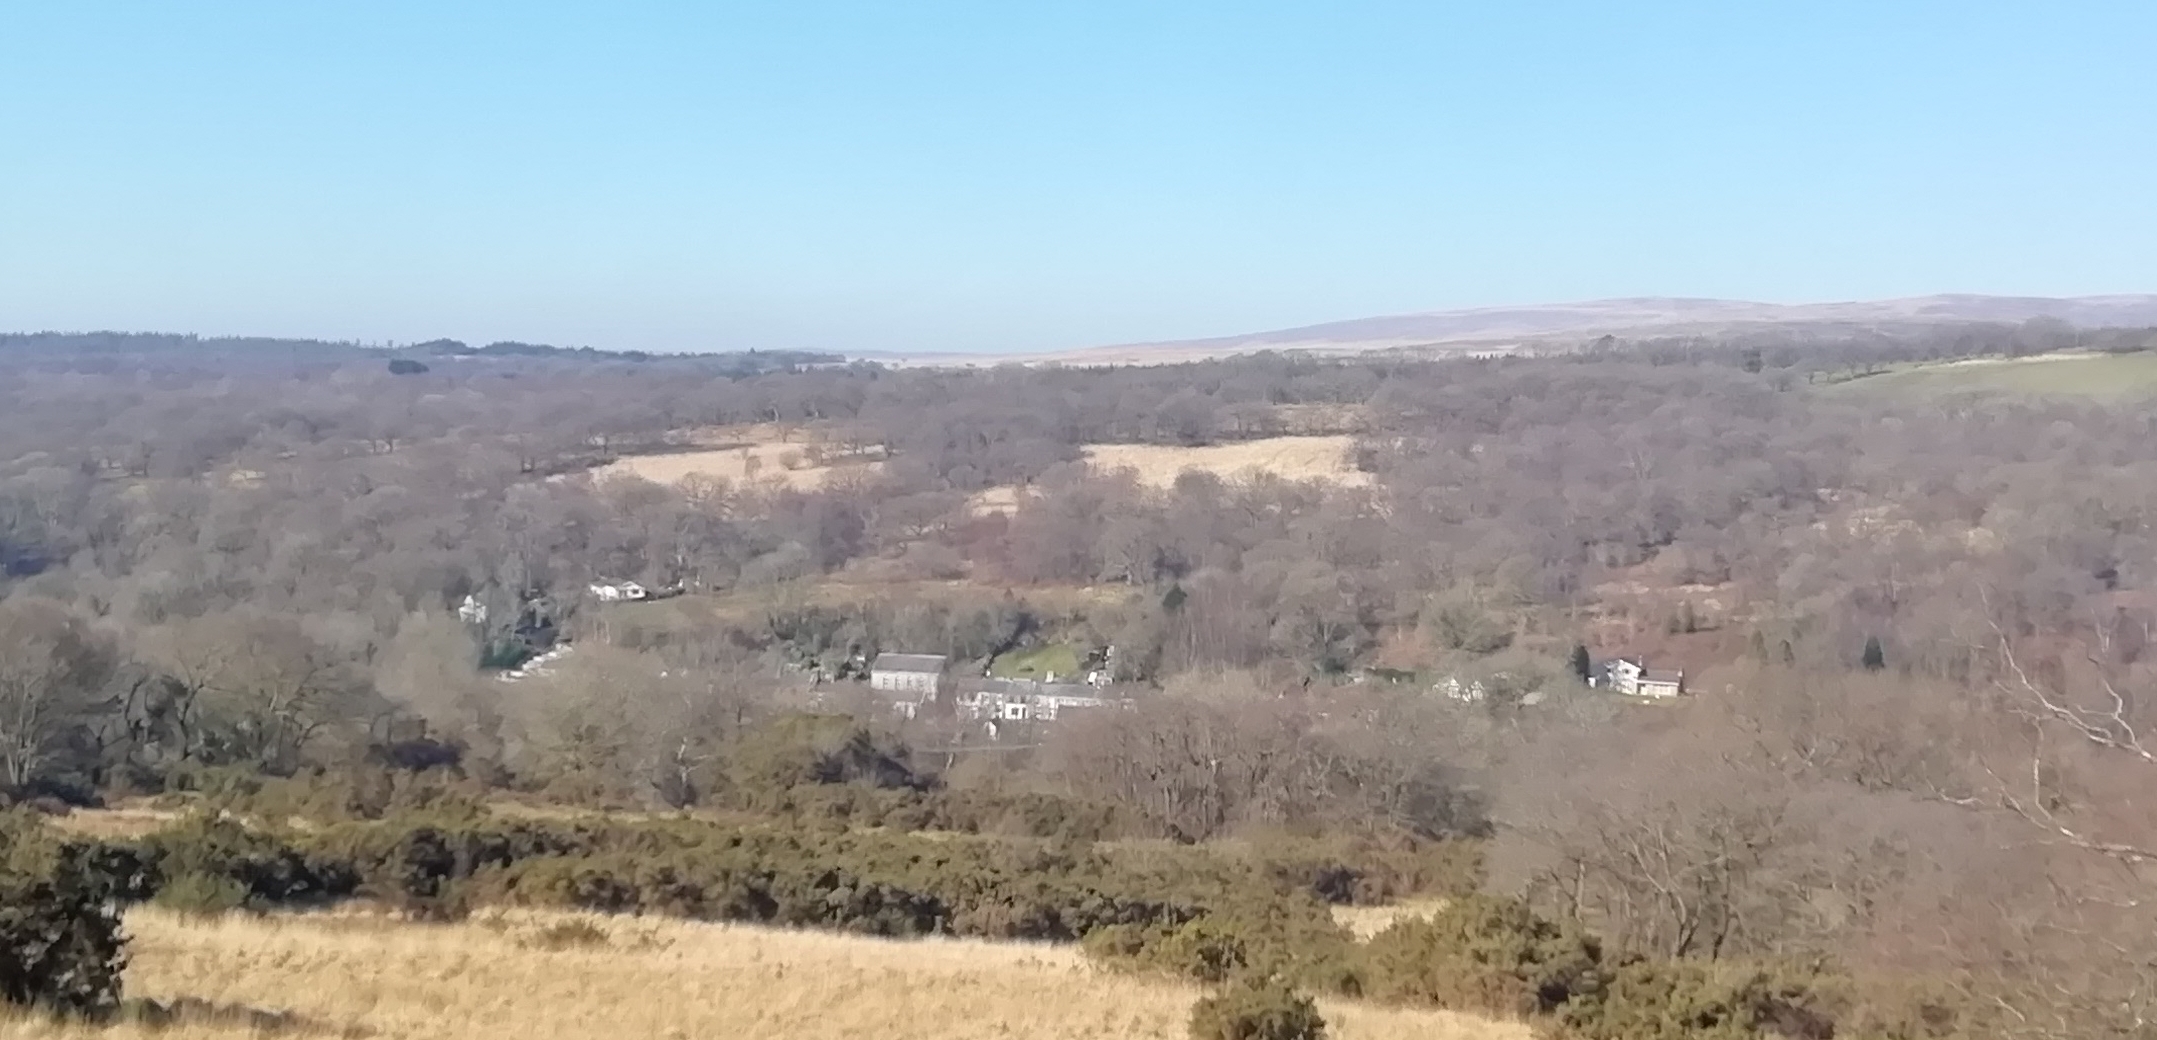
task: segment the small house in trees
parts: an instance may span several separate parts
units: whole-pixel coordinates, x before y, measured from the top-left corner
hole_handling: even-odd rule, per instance
[[[1650,669],[1642,658],[1634,657],[1620,657],[1603,662],[1590,685],[1623,695],[1653,698],[1674,698],[1683,693],[1683,670]]]
[[[1636,696],[1655,698],[1674,698],[1684,693],[1683,680],[1683,672],[1679,670],[1666,670],[1644,669],[1636,689]]]
[[[871,689],[895,694],[910,695],[916,700],[933,700],[940,690],[947,659],[944,655],[880,653],[871,664],[869,678]]]
[[[652,598],[650,591],[637,582],[621,582],[619,583],[596,583],[589,586],[589,591],[594,597],[603,602],[640,601]]]

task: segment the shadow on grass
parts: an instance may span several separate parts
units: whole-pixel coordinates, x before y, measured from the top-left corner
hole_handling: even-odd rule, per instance
[[[329,1036],[361,1040],[372,1035],[371,1031],[358,1027],[341,1027],[313,1020],[288,1011],[272,1011],[237,1005],[226,1005],[191,997],[180,997],[167,1001],[136,998],[125,1001],[116,1017],[120,1021],[132,1023],[154,1030],[192,1026],[205,1026],[241,1029],[258,1036]]]

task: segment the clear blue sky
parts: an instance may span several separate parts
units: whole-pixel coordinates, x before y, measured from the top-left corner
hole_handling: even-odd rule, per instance
[[[2048,294],[2157,291],[2157,3],[1701,0],[1697,2],[942,2],[593,3],[0,1],[0,329],[116,328],[408,341],[439,336],[653,349],[811,348],[1019,350],[1215,335],[1383,313],[1630,295],[1722,296],[1792,302],[1959,291]]]

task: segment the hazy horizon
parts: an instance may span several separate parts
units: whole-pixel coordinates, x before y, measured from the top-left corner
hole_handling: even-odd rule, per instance
[[[141,330],[362,341],[508,340],[660,351],[763,349],[1013,353],[1228,336],[1376,316],[1657,296],[1797,303],[1891,299],[1945,293],[2082,297],[2157,289],[2157,203],[2141,184],[2157,142],[2126,130],[2148,119],[2138,46],[2157,29],[2157,10],[2084,2],[2029,12],[1931,3],[1810,5],[1791,12],[1669,2],[1435,11],[1424,5],[915,5],[815,4],[751,7],[385,4],[339,10],[228,2],[175,9],[85,3],[11,12],[17,58],[0,72],[0,128],[23,145],[0,174],[0,328]]]

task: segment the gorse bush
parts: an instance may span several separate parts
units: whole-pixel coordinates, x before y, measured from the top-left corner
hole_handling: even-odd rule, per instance
[[[488,815],[476,785],[443,768],[413,770],[373,761],[317,771],[291,777],[268,776],[248,766],[178,766],[166,777],[167,801],[266,820],[304,819],[317,822],[371,820],[418,815],[477,822]],[[380,756],[424,754],[409,743],[375,750]],[[185,792],[193,798],[182,800],[176,793]]]
[[[1380,999],[1507,1016],[1549,1013],[1569,1002],[1597,1000],[1605,983],[1601,948],[1594,940],[1536,916],[1527,905],[1517,900],[1473,896],[1454,900],[1427,919],[1400,921],[1371,939],[1363,956],[1366,992]]]
[[[1463,896],[1479,891],[1483,877],[1480,842],[1457,840],[1429,841],[1400,836],[1387,841],[1372,837],[1336,838],[1263,838],[1249,843],[1249,853],[1259,868],[1285,887],[1303,888],[1324,902],[1340,905],[1378,905],[1416,894]]]
[[[244,884],[223,874],[185,873],[165,880],[152,899],[153,904],[188,916],[213,916],[242,908],[247,904],[249,893]]]
[[[1764,1035],[1799,1040],[1828,1040],[1836,1035],[1835,1015],[1822,991],[1833,980],[1816,968],[1642,960],[1615,969],[1595,999],[1575,1001],[1558,1010],[1556,1034],[1580,1040],[1743,1040]]]
[[[349,866],[332,858],[313,856],[270,831],[251,829],[232,819],[198,814],[175,826],[108,851],[109,868],[126,870],[127,878],[113,878],[116,893],[135,899],[151,898],[177,879],[198,879],[188,883],[205,892],[208,879],[222,879],[244,893],[244,901],[261,906],[317,905],[351,895],[358,879]]]
[[[1327,907],[1299,891],[1262,897],[1250,893],[1212,905],[1186,922],[1108,926],[1086,937],[1086,950],[1095,958],[1115,967],[1161,972],[1201,982],[1218,983],[1245,976],[1284,979],[1314,990],[1352,995],[1362,990],[1353,937],[1332,919]]]
[[[0,823],[0,1000],[15,1005],[85,1016],[103,1016],[120,1007],[122,971],[125,964],[124,939],[108,883],[84,848],[59,845],[42,834],[34,821],[12,814]]]
[[[1276,982],[1257,976],[1243,978],[1196,1002],[1189,1023],[1190,1040],[1325,1040],[1325,1024],[1312,1000]]]
[[[1174,927],[1239,898],[1254,904],[1288,894],[1247,862],[1191,849],[1110,855],[1079,846],[1023,839],[945,838],[890,832],[836,831],[684,821],[472,824],[421,817],[288,832],[253,829],[230,820],[200,816],[137,841],[96,847],[115,893],[139,901],[180,886],[170,898],[270,907],[319,904],[356,895],[422,919],[453,919],[475,905],[511,905],[763,922],[894,936],[935,934],[1068,941],[1117,925]]]

